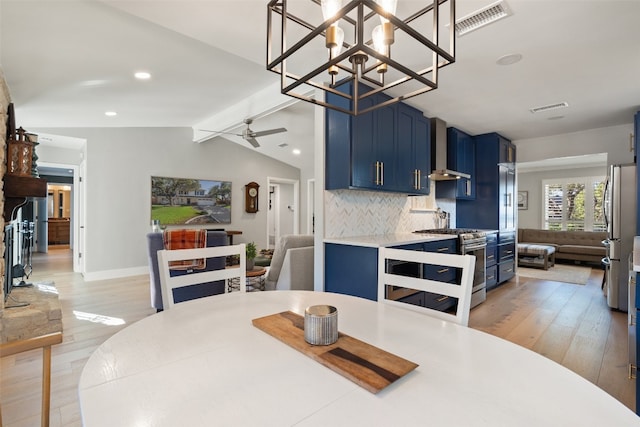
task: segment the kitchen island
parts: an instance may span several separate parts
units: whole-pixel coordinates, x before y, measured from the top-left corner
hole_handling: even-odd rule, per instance
[[[444,253],[457,253],[458,236],[415,233],[399,233],[394,234],[343,237],[337,238],[325,238],[325,291],[352,295],[377,301],[378,261],[378,247],[390,247],[401,249],[439,252]]]

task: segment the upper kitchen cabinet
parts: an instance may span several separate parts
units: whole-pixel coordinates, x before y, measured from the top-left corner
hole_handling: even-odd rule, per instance
[[[501,230],[499,231],[516,230],[516,182],[515,163],[502,161],[510,159],[515,161],[516,154],[515,146],[508,140],[495,132],[474,137],[476,158],[475,180],[476,188],[476,200],[463,201],[457,203],[456,208],[457,212],[456,221],[457,226],[464,227]]]
[[[429,194],[429,185],[428,176],[430,164],[430,124],[421,112],[405,104],[400,103],[383,107],[365,114],[354,116],[328,109],[326,111],[326,186],[327,190],[352,188],[396,192],[411,194]],[[347,108],[350,102],[343,97],[333,94],[327,94],[327,102]],[[364,108],[384,101],[387,95],[377,94],[363,101]],[[352,84],[341,85],[340,91],[352,91]],[[362,84],[361,90],[371,90]]]
[[[430,140],[430,122],[420,111],[400,102],[397,106],[397,133],[396,137],[398,152],[396,172],[398,191],[416,194],[429,194],[429,174],[431,165]]]
[[[475,144],[473,137],[458,129],[451,127],[447,129],[447,168],[470,175],[470,178],[461,178],[454,181],[455,187],[453,196],[457,199],[466,200],[473,200],[476,198],[475,177],[475,165],[476,161]],[[445,182],[440,183],[445,185]]]

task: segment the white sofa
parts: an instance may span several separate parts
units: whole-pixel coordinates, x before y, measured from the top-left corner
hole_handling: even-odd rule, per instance
[[[268,272],[265,281],[265,290],[314,290],[314,272],[313,235],[283,235],[279,240],[276,245]]]

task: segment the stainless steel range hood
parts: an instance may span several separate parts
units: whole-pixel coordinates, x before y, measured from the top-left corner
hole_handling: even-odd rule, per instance
[[[432,171],[428,178],[435,181],[454,180],[463,178],[470,179],[471,175],[447,169],[447,127],[445,122],[438,118],[431,118],[431,143]]]

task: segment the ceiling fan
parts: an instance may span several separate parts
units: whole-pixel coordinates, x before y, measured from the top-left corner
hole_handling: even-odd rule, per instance
[[[250,124],[254,121],[251,119],[245,119],[243,122],[247,125],[241,134],[229,132],[216,131],[208,130],[201,129],[201,131],[207,132],[211,132],[219,134],[226,134],[239,136],[248,142],[254,147],[256,148],[260,146],[256,138],[260,137],[280,133],[288,131],[286,128],[278,128],[256,132],[250,129]]]

